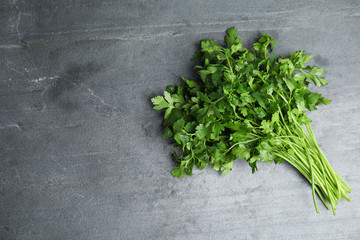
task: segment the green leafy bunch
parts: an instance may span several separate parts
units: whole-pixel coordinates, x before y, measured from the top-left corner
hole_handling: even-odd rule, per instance
[[[255,173],[257,169],[256,161],[280,163],[285,160],[298,169],[311,184],[314,202],[317,212],[318,208],[315,199],[315,191],[327,209],[329,201],[335,215],[337,201],[343,198],[349,200],[347,194],[351,189],[346,183],[332,168],[317,144],[306,110],[315,111],[319,104],[329,104],[330,100],[308,89],[309,83],[314,82],[316,86],[323,86],[328,83],[322,75],[326,72],[322,68],[305,65],[314,55],[305,55],[303,51],[296,51],[289,57],[277,57],[271,53],[277,42],[268,35],[263,33],[251,50],[244,48],[235,28],[229,28],[225,37],[226,46],[221,46],[216,42],[209,39],[201,40],[201,50],[196,52],[192,59],[200,63],[196,66],[200,79],[196,81],[183,78],[183,82],[178,86],[168,85],[163,96],[157,96],[151,99],[155,110],[166,109],[163,122],[164,130],[163,137],[174,139],[172,145],[178,149],[173,154],[177,167],[171,172],[174,176],[182,178],[186,175],[191,175],[195,165],[201,170],[210,165],[217,171],[222,171],[223,176],[230,172],[236,159],[245,159]]]

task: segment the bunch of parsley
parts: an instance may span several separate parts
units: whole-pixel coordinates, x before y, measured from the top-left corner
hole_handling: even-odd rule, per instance
[[[315,191],[328,210],[330,204],[335,215],[337,201],[343,198],[349,201],[350,187],[333,169],[319,147],[310,124],[311,120],[306,115],[306,109],[315,111],[318,104],[329,104],[331,100],[324,98],[321,94],[310,91],[308,86],[312,80],[317,86],[323,86],[328,83],[322,76],[325,71],[317,66],[313,67],[304,65],[314,56],[304,54],[304,51],[295,51],[289,58],[283,57],[276,58],[274,54],[270,55],[276,42],[268,34],[263,34],[250,50],[244,48],[235,28],[230,28],[225,37],[226,47],[220,46],[214,41],[208,39],[201,41],[201,50],[196,52],[192,60],[196,60],[201,63],[195,67],[198,71],[201,81],[195,81],[183,78],[184,82],[177,86],[168,85],[163,96],[157,96],[151,99],[155,110],[166,109],[163,122],[164,130],[163,137],[175,139],[172,145],[178,148],[178,152],[174,151],[173,157],[178,165],[171,173],[175,176],[182,178],[186,175],[192,175],[192,171],[195,164],[201,170],[210,165],[217,171],[222,171],[223,176],[233,169],[234,159],[245,159],[251,167],[254,173],[257,169],[256,161],[281,163],[284,159],[293,166],[311,183],[314,203],[317,212],[319,212],[315,197]]]

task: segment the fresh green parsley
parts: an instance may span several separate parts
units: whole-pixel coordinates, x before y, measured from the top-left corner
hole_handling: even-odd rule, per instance
[[[316,193],[328,210],[330,204],[334,213],[338,201],[342,198],[350,201],[348,194],[351,189],[348,185],[333,169],[319,147],[306,112],[316,110],[319,104],[330,104],[330,100],[308,89],[309,83],[314,82],[316,86],[323,86],[328,83],[323,76],[325,69],[305,65],[314,55],[307,55],[302,51],[296,51],[289,57],[277,57],[271,53],[277,42],[268,35],[263,33],[251,50],[244,48],[235,28],[229,28],[225,37],[226,46],[221,46],[216,42],[209,39],[201,41],[201,50],[196,52],[192,59],[198,61],[197,69],[200,79],[196,81],[183,78],[183,83],[177,86],[168,85],[163,96],[156,96],[151,100],[156,110],[166,109],[163,124],[164,128],[163,137],[173,139],[172,145],[179,150],[173,153],[174,159],[178,166],[171,172],[174,176],[182,178],[186,175],[191,175],[195,165],[201,170],[210,165],[217,171],[222,171],[223,176],[230,172],[236,159],[245,159],[254,173],[257,169],[257,161],[280,163],[284,160],[296,168],[311,184],[314,203],[317,212],[319,212],[315,197]]]

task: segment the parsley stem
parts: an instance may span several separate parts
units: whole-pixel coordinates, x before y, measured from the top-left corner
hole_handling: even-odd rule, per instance
[[[316,209],[317,213],[319,213],[319,211],[316,201],[315,196],[314,185],[314,181],[313,164],[314,164],[311,157],[310,156],[308,148],[305,148],[308,160],[309,160],[310,170],[311,178],[312,192],[314,204]]]
[[[227,58],[228,65],[230,69],[231,74],[233,74],[234,75],[232,67],[230,63],[230,60],[229,60],[227,52],[225,52],[226,60]]]
[[[338,198],[340,199],[341,197],[340,186],[336,176],[335,175],[333,170],[330,166],[330,169],[329,166],[328,162],[325,157],[323,153],[319,147],[318,145],[315,137],[311,126],[310,124],[306,124],[306,127],[313,141],[315,146],[319,152],[321,157],[323,158],[326,165],[328,167],[331,174],[335,180],[338,188]]]
[[[311,180],[306,172],[308,168],[306,168],[300,164],[296,163],[291,157],[284,155],[281,153],[275,151],[273,154],[279,157],[280,157],[289,163],[294,167],[309,181]],[[330,208],[324,199],[320,191],[319,189],[318,191],[318,187],[315,186],[315,190],[317,193],[319,197],[327,209],[331,209]],[[316,175],[315,178],[317,178]],[[318,182],[320,182],[319,179]]]
[[[317,144],[315,137],[310,124],[305,125],[309,133],[306,133],[302,127],[293,119],[296,127],[292,133],[285,123],[283,124],[285,119],[280,111],[281,123],[289,134],[285,135],[279,133],[276,137],[281,144],[277,147],[278,151],[273,151],[273,154],[287,161],[302,173],[307,180],[312,184],[312,193],[315,207],[317,212],[319,211],[315,197],[315,191],[321,200],[322,196],[319,191],[322,191],[332,208],[333,213],[335,213],[337,202],[342,197],[347,200],[350,198],[345,194],[349,193],[350,189],[348,186],[332,168]],[[284,152],[287,154],[279,154],[279,150]],[[292,153],[285,149],[292,149]],[[291,113],[289,118],[293,118]]]
[[[226,95],[223,95],[222,97],[213,102],[213,104],[217,103],[218,102],[226,97]]]
[[[228,150],[231,150],[234,146],[247,143],[253,142],[258,140],[258,138],[256,138],[251,140],[245,141],[240,142],[240,141],[232,145]]]

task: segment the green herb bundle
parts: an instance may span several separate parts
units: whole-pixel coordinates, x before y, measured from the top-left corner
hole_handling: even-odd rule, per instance
[[[320,104],[329,104],[331,100],[324,98],[321,94],[310,91],[308,86],[312,80],[317,86],[323,86],[328,83],[322,76],[325,71],[317,66],[313,67],[304,65],[314,56],[304,54],[304,51],[295,51],[289,58],[283,57],[276,58],[274,54],[270,55],[276,42],[268,34],[263,34],[250,50],[244,48],[235,28],[230,28],[225,37],[226,47],[219,46],[214,40],[201,40],[201,50],[195,53],[193,59],[201,63],[195,67],[198,71],[201,81],[195,81],[183,78],[184,82],[177,86],[168,85],[163,96],[157,96],[151,99],[155,110],[166,109],[163,122],[164,130],[163,137],[175,139],[172,145],[180,149],[172,155],[178,165],[171,173],[175,176],[181,178],[187,175],[192,175],[192,171],[195,164],[201,170],[210,165],[217,171],[222,171],[223,176],[232,170],[234,159],[245,159],[251,167],[254,173],[257,169],[256,161],[281,163],[284,159],[297,169],[311,184],[314,203],[317,212],[319,212],[315,196],[315,192],[327,208],[331,205],[334,215],[338,200],[342,198],[351,201],[347,195],[351,190],[347,183],[335,172],[319,147],[310,124],[311,120],[306,115],[306,109],[313,111]]]

